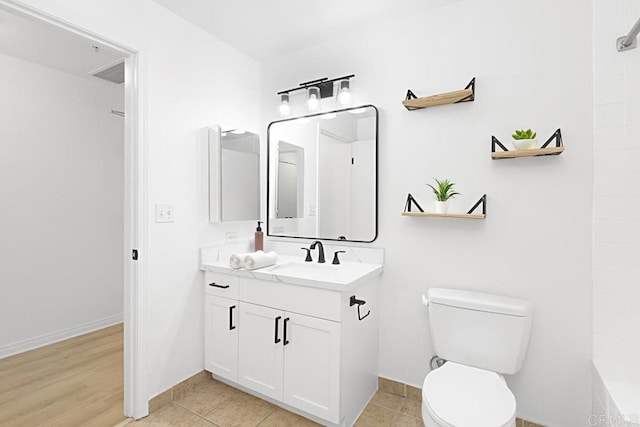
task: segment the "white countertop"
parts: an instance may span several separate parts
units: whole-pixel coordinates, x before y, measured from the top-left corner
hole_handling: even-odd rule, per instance
[[[345,261],[338,265],[334,265],[329,262],[322,264],[315,262],[303,262],[300,257],[284,256],[279,256],[276,265],[250,271],[244,268],[234,269],[227,262],[219,261],[204,261],[201,265],[202,270],[257,279],[275,281],[287,284],[320,288],[337,291],[346,292],[350,291],[357,287],[363,282],[382,273],[384,265],[368,263]]]

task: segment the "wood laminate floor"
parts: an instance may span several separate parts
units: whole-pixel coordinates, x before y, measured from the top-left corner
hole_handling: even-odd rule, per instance
[[[80,426],[111,427],[124,420],[123,409],[123,324],[114,326],[0,360],[0,426],[23,427],[45,426],[50,427],[65,427]]]

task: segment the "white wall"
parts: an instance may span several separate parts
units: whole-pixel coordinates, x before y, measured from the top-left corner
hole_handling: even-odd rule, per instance
[[[637,355],[640,351],[640,313],[637,308],[640,297],[640,269],[637,262],[640,257],[640,191],[638,185],[640,181],[640,149],[638,138],[640,130],[640,87],[637,80],[640,75],[640,48],[619,53],[615,47],[615,39],[626,34],[640,16],[640,3],[636,1],[614,0],[594,0],[594,7],[594,159],[594,245],[593,268],[594,283],[593,326],[594,331],[593,354],[594,361],[606,385],[617,384],[611,391],[614,397],[624,398],[625,393],[618,397],[620,386],[627,387],[635,382],[635,405],[621,405],[620,410],[629,415],[633,412],[640,416],[640,401],[637,388],[640,384],[640,366]]]
[[[427,315],[419,297],[431,286],[457,287],[527,298],[535,307],[530,347],[523,371],[507,380],[518,399],[518,416],[550,426],[585,426],[590,410],[592,193],[592,6],[582,0],[523,2],[492,0],[483,2],[463,1],[423,16],[414,16],[399,23],[351,35],[263,64],[263,125],[275,119],[276,92],[311,78],[356,73],[352,86],[357,103],[371,103],[379,107],[380,183],[380,235],[374,245],[385,248],[385,268],[381,288],[380,375],[421,387],[432,354]],[[407,218],[400,216],[408,193],[412,193],[425,208],[431,208],[432,195],[425,184],[435,177],[453,179],[462,194],[451,209],[466,212],[483,193],[488,193],[486,221]],[[561,156],[494,161],[490,157],[491,134],[507,143],[514,128],[534,127],[543,141],[561,127],[567,150]],[[477,101],[409,112],[401,104],[408,87],[421,96],[463,88],[474,75],[477,79]],[[292,106],[302,111],[304,96],[291,95]]]
[[[148,230],[148,251],[139,255],[147,260],[148,270],[147,311],[144,316],[148,333],[147,394],[151,397],[203,369],[203,325],[202,274],[199,270],[199,247],[216,239],[226,228],[209,225],[206,195],[206,139],[201,129],[216,122],[224,128],[257,129],[259,122],[259,107],[256,95],[259,91],[259,67],[257,63],[151,1],[101,0],[75,1],[71,7],[68,0],[25,0],[22,2],[63,20],[141,52],[143,56],[142,73],[145,84],[144,126],[148,155]],[[154,205],[158,202],[174,203],[175,222],[156,224],[154,220]],[[251,221],[241,225],[251,231]]]
[[[110,113],[111,109],[122,110],[124,102],[124,87],[80,77],[8,56],[0,54],[0,92],[3,100],[0,104],[0,194],[2,208],[0,227],[0,281],[2,292],[0,299],[0,358],[121,321],[123,310],[123,200],[124,130],[123,119]]]

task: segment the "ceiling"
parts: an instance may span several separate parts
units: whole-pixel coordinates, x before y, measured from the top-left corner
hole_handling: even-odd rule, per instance
[[[416,23],[416,16],[434,8],[459,1],[455,0],[327,0],[319,1],[297,0],[153,0],[183,18],[213,35],[235,48],[260,61],[279,56],[358,31],[396,20],[405,20],[407,24]]]
[[[86,76],[122,60],[126,55],[113,49],[51,24],[36,20],[30,17],[15,15],[0,8],[0,53],[15,57],[79,76]],[[98,47],[97,51],[93,46]]]

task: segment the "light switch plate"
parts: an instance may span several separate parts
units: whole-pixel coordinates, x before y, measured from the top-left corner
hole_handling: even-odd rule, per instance
[[[308,213],[307,211],[308,216],[315,216],[316,214],[316,205],[314,204],[309,204],[308,207]]]
[[[174,223],[174,205],[166,203],[156,203],[155,207],[156,219],[156,223]]]

